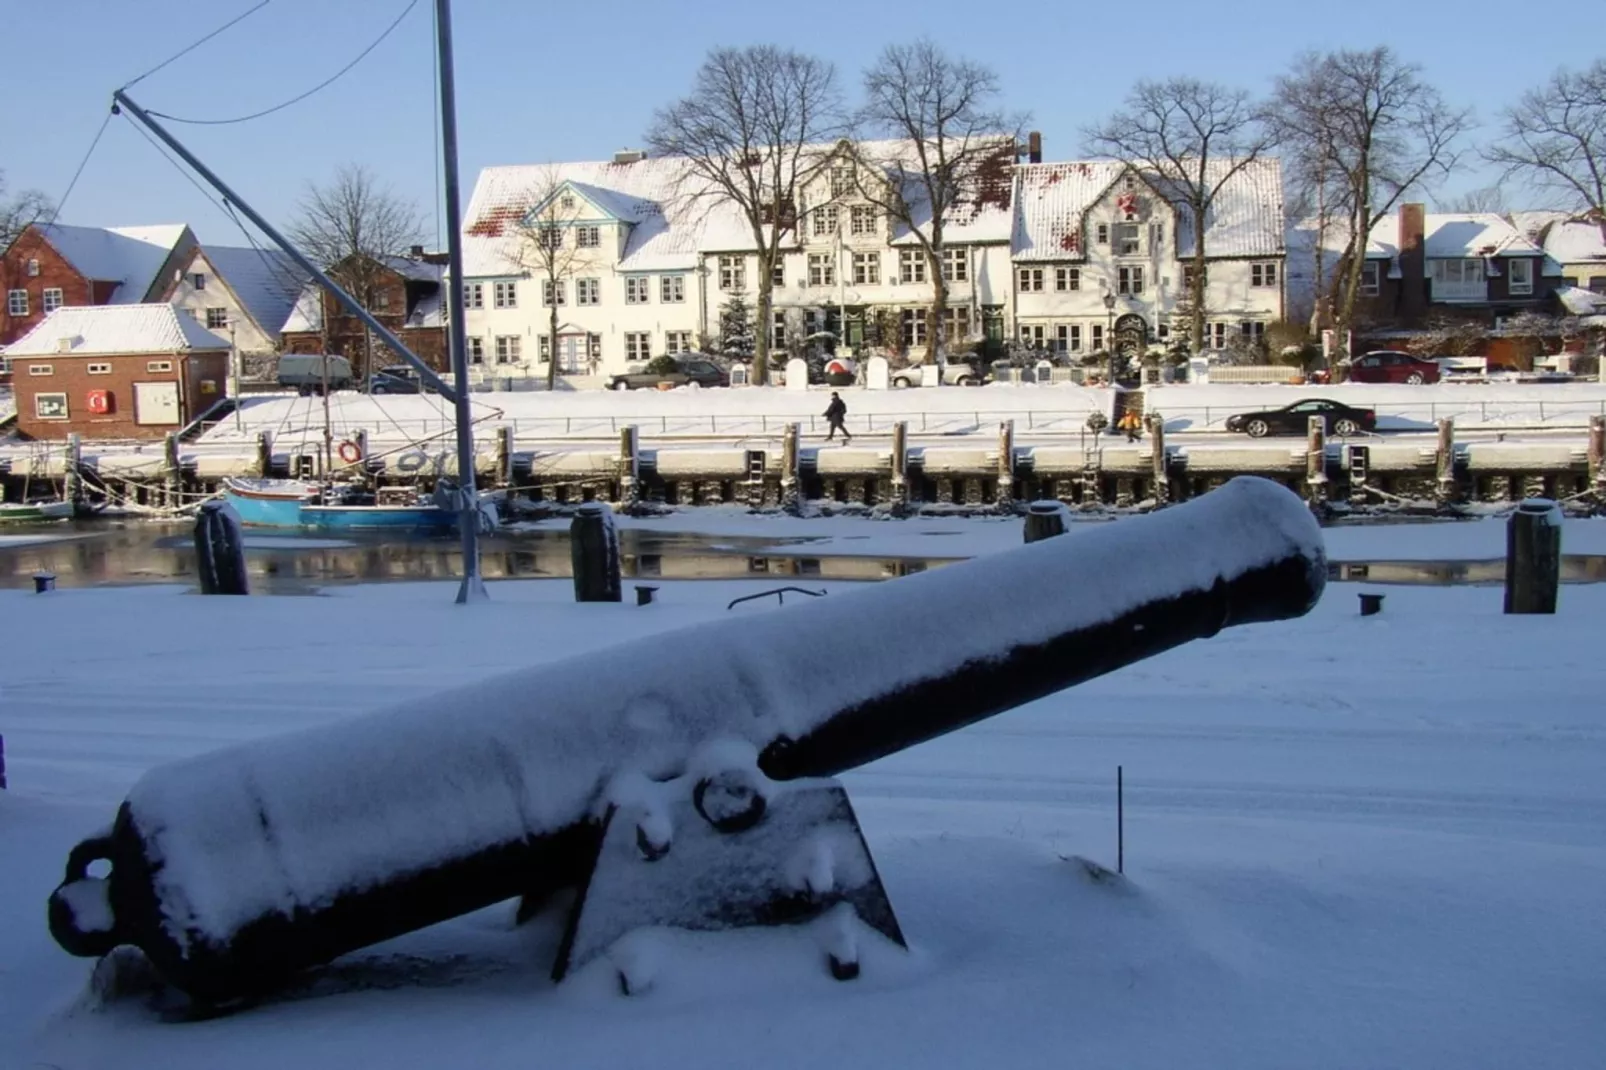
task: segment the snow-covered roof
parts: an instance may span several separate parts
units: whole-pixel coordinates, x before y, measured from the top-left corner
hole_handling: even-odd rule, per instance
[[[7,357],[28,356],[76,356],[183,352],[193,350],[228,350],[230,341],[204,328],[189,314],[165,302],[145,304],[94,306],[60,306],[7,350]]]
[[[322,329],[322,305],[319,286],[315,283],[306,283],[297,296],[287,317],[278,329],[280,333],[303,332],[314,332]]]
[[[228,287],[261,330],[276,335],[291,312],[299,293],[310,276],[280,250],[207,245],[199,248],[191,259],[191,271],[196,260],[203,257],[215,273]]]
[[[409,281],[440,283],[444,277],[446,269],[443,265],[412,257],[396,255],[380,258],[386,266],[395,271]]]
[[[446,325],[447,319],[445,305],[443,298],[443,290],[439,289],[421,296],[409,313],[405,326],[412,328],[441,327]]]
[[[1022,165],[1017,168],[1013,236],[1014,255],[1017,260],[1051,260],[1079,256],[1081,244],[1087,241],[1082,223],[1087,211],[1105,195],[1129,166],[1121,161],[1099,160]],[[1206,226],[1205,251],[1211,257],[1279,256],[1284,250],[1282,187],[1280,161],[1271,157],[1250,161],[1229,178],[1216,197]],[[1165,179],[1140,168],[1132,168],[1154,192],[1178,207],[1177,242],[1179,257],[1192,256],[1192,221]],[[1207,165],[1207,178],[1213,183],[1225,177],[1234,162],[1223,159]]]
[[[1565,285],[1556,288],[1554,292],[1559,304],[1568,315],[1577,316],[1606,316],[1606,294],[1596,293],[1580,286]]]
[[[82,275],[93,280],[120,284],[109,300],[114,304],[130,304],[143,301],[156,283],[162,266],[180,243],[194,238],[184,224],[106,228],[74,226],[58,224],[36,224],[39,234]]]
[[[1553,259],[1562,264],[1589,263],[1599,263],[1606,267],[1606,224],[1586,219],[1567,218],[1552,223],[1544,233],[1543,238],[1545,252]]]

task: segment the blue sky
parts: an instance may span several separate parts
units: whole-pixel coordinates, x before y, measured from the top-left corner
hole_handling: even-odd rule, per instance
[[[1000,3],[815,1],[807,5],[709,0],[693,3],[553,3],[536,0],[457,0],[454,6],[464,196],[483,165],[597,158],[638,143],[655,107],[684,92],[703,53],[714,45],[774,42],[833,60],[849,89],[882,46],[926,33],[946,49],[995,68],[1009,107],[1032,111],[1049,160],[1076,156],[1082,128],[1114,107],[1134,80],[1186,74],[1263,91],[1302,51],[1390,43],[1450,97],[1491,123],[1501,106],[1560,66],[1579,67],[1605,51],[1597,35],[1562,32],[1564,22],[1493,0],[1353,0],[1340,6],[1258,0],[1089,4],[1071,0]],[[251,0],[197,6],[192,0],[57,0],[48,4],[18,4],[5,15],[8,59],[0,69],[0,166],[12,191],[33,186],[59,198],[105,114],[112,90],[255,3]],[[273,221],[288,220],[306,183],[327,178],[344,162],[365,163],[422,209],[434,235],[431,0],[421,1],[387,41],[335,86],[279,114],[241,125],[174,127],[185,141]],[[132,93],[145,107],[196,118],[230,117],[276,104],[309,88],[349,61],[401,11],[407,0],[274,0],[240,25],[143,82]],[[231,222],[143,140],[127,118],[115,118],[61,215],[63,221],[99,225],[189,222],[204,240],[233,245],[243,241]],[[1471,168],[1453,180],[1448,192],[1490,184],[1493,175]],[[1508,202],[1524,206],[1523,190],[1506,186]]]

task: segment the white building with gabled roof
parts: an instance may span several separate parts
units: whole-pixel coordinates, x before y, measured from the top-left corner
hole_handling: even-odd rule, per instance
[[[280,346],[281,331],[310,276],[281,250],[208,245],[195,247],[186,261],[174,271],[161,298],[184,310],[207,329],[232,339],[241,357],[247,361],[276,353]]]

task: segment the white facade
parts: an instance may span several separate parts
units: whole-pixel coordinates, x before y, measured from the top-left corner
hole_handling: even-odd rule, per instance
[[[549,320],[547,264],[533,242],[545,226],[560,266],[559,371],[612,374],[645,357],[717,344],[719,309],[737,290],[755,304],[758,263],[752,233],[737,210],[717,198],[688,195],[684,161],[628,156],[614,162],[488,169],[482,173],[465,217],[466,330],[472,360],[494,375],[544,374]],[[1103,346],[1111,317],[1102,300],[1107,288],[1118,295],[1114,318],[1140,316],[1148,345],[1173,338],[1184,288],[1178,229],[1186,220],[1148,181],[1120,163],[1006,164],[996,190],[961,207],[946,224],[950,344],[1016,338],[1068,351],[1091,352]],[[766,325],[782,354],[796,354],[812,333],[830,330],[846,347],[869,351],[870,323],[895,327],[896,340],[873,348],[917,359],[927,347],[925,312],[933,297],[929,265],[916,237],[889,221],[826,169],[805,190],[774,287],[774,320]],[[1283,259],[1280,174],[1275,161],[1260,161],[1225,188],[1206,233],[1210,323],[1223,341],[1234,333],[1256,335],[1283,313]],[[1130,232],[1116,229],[1136,224],[1136,245],[1126,247]],[[1183,232],[1181,254],[1191,248],[1191,231]]]

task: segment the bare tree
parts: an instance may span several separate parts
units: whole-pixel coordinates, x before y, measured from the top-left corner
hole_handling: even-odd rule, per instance
[[[300,215],[288,228],[289,239],[371,312],[382,280],[391,269],[386,262],[393,257],[404,256],[420,238],[422,229],[418,208],[380,184],[375,174],[359,164],[340,167],[333,181],[324,186],[309,184],[299,207]],[[372,368],[372,337],[366,337],[365,367]]]
[[[997,75],[986,67],[948,55],[927,39],[888,47],[862,77],[865,101],[856,124],[868,135],[890,138],[891,142],[858,141],[853,147],[855,189],[890,221],[905,228],[923,253],[934,293],[928,313],[928,356],[940,367],[947,363],[946,317],[950,278],[945,256],[947,227],[968,210],[979,211],[990,202],[1007,208],[1010,179],[1027,115],[1007,113],[997,105],[1001,92]]]
[[[1339,348],[1346,347],[1362,282],[1366,243],[1375,224],[1391,212],[1407,192],[1450,170],[1458,159],[1458,142],[1471,125],[1470,112],[1449,106],[1435,88],[1421,80],[1419,68],[1401,61],[1387,46],[1365,51],[1345,50],[1303,57],[1278,82],[1275,96],[1276,124],[1294,154],[1316,151],[1318,145],[1327,147],[1348,208],[1347,242],[1335,288],[1333,323]]]
[[[1163,82],[1140,81],[1129,94],[1123,108],[1083,134],[1091,151],[1136,165],[1162,194],[1184,211],[1183,224],[1192,227],[1192,270],[1187,301],[1190,313],[1190,344],[1195,354],[1203,349],[1207,313],[1205,236],[1210,214],[1220,193],[1245,169],[1254,165],[1273,143],[1273,127],[1263,121],[1263,109],[1245,91],[1186,77],[1176,77]]]
[[[1484,214],[1488,213],[1503,214],[1509,209],[1502,190],[1499,186],[1489,186],[1467,190],[1442,202],[1441,207],[1445,212]]]
[[[1555,193],[1572,207],[1606,213],[1606,58],[1579,72],[1557,71],[1545,85],[1524,94],[1518,104],[1504,111],[1501,138],[1484,150],[1488,161],[1505,167],[1508,174],[1523,177]]]
[[[0,251],[8,248],[30,224],[50,216],[54,210],[52,202],[43,192],[36,190],[23,190],[13,200],[7,197],[4,172],[0,170]]]
[[[585,203],[567,184],[555,168],[540,173],[527,195],[527,202],[534,207],[519,224],[518,266],[528,271],[542,285],[542,298],[549,310],[547,388],[555,389],[560,356],[559,340],[560,312],[568,298],[569,281],[581,271],[599,264],[600,242],[596,229],[579,225],[586,211]],[[581,299],[577,282],[574,300],[578,304]]]
[[[788,236],[796,232],[799,194],[820,162],[819,143],[833,138],[842,128],[841,104],[834,65],[817,58],[770,45],[712,50],[696,73],[689,95],[656,113],[645,139],[653,153],[685,158],[688,167],[682,195],[688,199],[725,200],[741,211],[757,251],[755,382],[767,382],[773,298],[773,271]]]
[[[1295,150],[1284,154],[1284,176],[1289,188],[1288,215],[1311,222],[1312,285],[1309,330],[1314,337],[1330,322],[1333,299],[1331,281],[1327,278],[1329,241],[1338,221],[1349,219],[1349,187],[1336,155],[1336,131],[1327,123],[1330,83],[1323,79],[1312,79],[1297,84],[1289,83],[1279,87],[1279,97],[1267,116],[1279,142]]]

